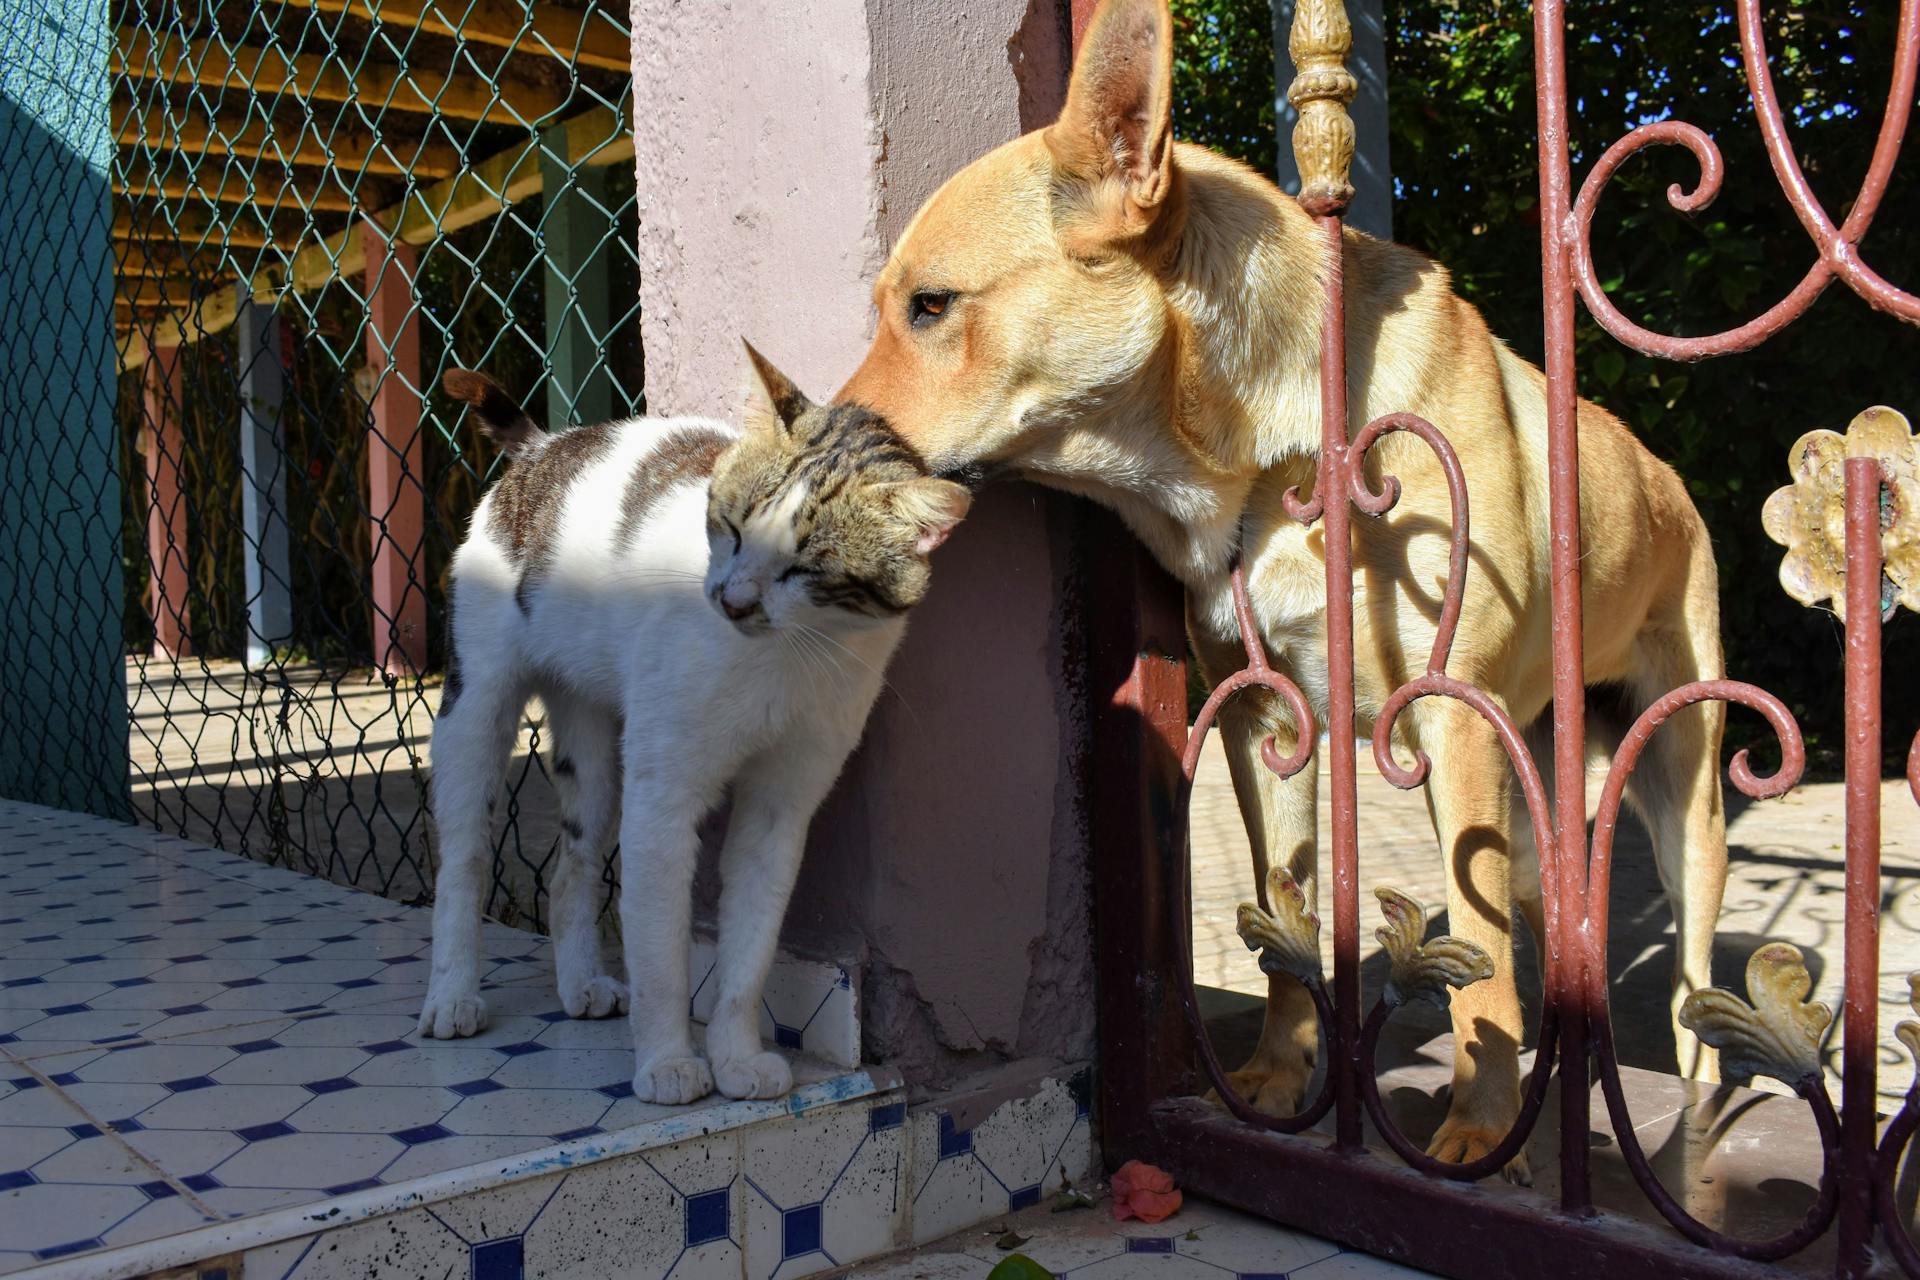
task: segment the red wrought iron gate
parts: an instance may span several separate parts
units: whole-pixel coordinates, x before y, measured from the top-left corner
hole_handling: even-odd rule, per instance
[[[1211,1048],[1193,987],[1188,880],[1188,801],[1202,742],[1225,701],[1255,686],[1287,701],[1299,726],[1313,724],[1301,690],[1268,663],[1238,571],[1233,584],[1247,667],[1219,684],[1187,730],[1180,589],[1141,550],[1101,569],[1092,616],[1128,622],[1095,638],[1093,688],[1112,692],[1097,710],[1094,837],[1101,986],[1102,1137],[1109,1161],[1144,1157],[1198,1192],[1415,1265],[1463,1277],[1763,1276],[1817,1270],[1848,1278],[1920,1269],[1895,1182],[1920,1118],[1920,1077],[1890,1122],[1877,1111],[1882,619],[1900,605],[1920,610],[1920,444],[1894,411],[1867,408],[1845,434],[1809,432],[1787,459],[1795,481],[1766,503],[1765,529],[1788,547],[1789,589],[1806,604],[1829,598],[1845,623],[1846,871],[1841,1100],[1830,1101],[1817,1049],[1832,1015],[1811,1002],[1804,957],[1784,942],[1761,946],[1748,965],[1749,998],[1718,990],[1695,993],[1682,1017],[1732,1065],[1783,1082],[1810,1106],[1824,1155],[1818,1189],[1802,1220],[1771,1239],[1734,1238],[1697,1219],[1659,1180],[1634,1134],[1612,1036],[1606,946],[1614,832],[1628,778],[1664,720],[1703,700],[1747,706],[1770,722],[1783,754],[1777,771],[1757,777],[1742,752],[1729,768],[1734,785],[1754,799],[1783,795],[1799,781],[1805,754],[1794,717],[1767,691],[1733,680],[1695,680],[1655,700],[1625,734],[1600,793],[1598,820],[1588,833],[1574,305],[1577,296],[1613,338],[1646,355],[1689,361],[1750,349],[1791,323],[1835,280],[1897,319],[1920,324],[1920,299],[1877,276],[1857,249],[1886,191],[1914,103],[1920,52],[1920,0],[1901,0],[1894,75],[1868,173],[1845,219],[1836,223],[1813,195],[1790,143],[1764,48],[1759,0],[1737,0],[1745,75],[1777,182],[1817,250],[1817,260],[1787,296],[1746,325],[1697,338],[1651,333],[1614,308],[1594,271],[1588,231],[1598,202],[1623,160],[1655,144],[1685,146],[1701,169],[1693,189],[1668,191],[1676,210],[1699,210],[1719,192],[1722,158],[1706,132],[1675,119],[1640,126],[1612,145],[1575,190],[1568,147],[1565,0],[1537,0],[1534,8],[1550,476],[1554,730],[1551,798],[1520,731],[1493,698],[1446,673],[1469,570],[1466,483],[1442,427],[1404,413],[1349,429],[1340,244],[1352,146],[1350,36],[1341,0],[1298,0],[1292,37],[1302,198],[1332,249],[1322,322],[1322,444],[1312,502],[1289,502],[1290,515],[1325,528],[1333,975],[1322,974],[1317,917],[1285,872],[1275,871],[1264,907],[1242,907],[1240,931],[1268,971],[1290,973],[1309,989],[1325,1029],[1324,1087],[1298,1116],[1274,1120],[1239,1099]],[[1389,697],[1371,735],[1381,774],[1404,788],[1421,785],[1426,762],[1405,769],[1391,757],[1393,719],[1418,698],[1456,699],[1493,724],[1515,770],[1538,837],[1547,922],[1537,1056],[1518,1122],[1494,1150],[1468,1165],[1435,1161],[1397,1128],[1375,1084],[1374,1051],[1392,1009],[1412,997],[1437,1001],[1490,972],[1485,954],[1452,939],[1427,939],[1412,904],[1383,891],[1392,978],[1364,1018],[1359,977],[1359,869],[1350,522],[1391,508],[1398,486],[1371,489],[1361,465],[1373,444],[1395,431],[1414,434],[1439,457],[1452,499],[1450,570],[1437,638],[1425,671]],[[1629,1174],[1670,1229],[1595,1208],[1589,1138],[1596,1081]],[[1523,1147],[1554,1090],[1559,1106],[1558,1197],[1478,1185]],[[1315,735],[1308,727],[1293,758],[1267,761],[1282,778],[1311,764]],[[1920,803],[1920,736],[1906,760],[1909,787]],[[1920,1023],[1903,1023],[1899,1035],[1920,1062]],[[1074,0],[1076,37],[1095,5]]]

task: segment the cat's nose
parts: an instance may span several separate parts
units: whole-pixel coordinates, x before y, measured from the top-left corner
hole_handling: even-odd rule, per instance
[[[730,620],[739,621],[755,613],[760,607],[758,592],[749,586],[743,588],[739,584],[729,583],[721,594],[719,602],[724,613]]]

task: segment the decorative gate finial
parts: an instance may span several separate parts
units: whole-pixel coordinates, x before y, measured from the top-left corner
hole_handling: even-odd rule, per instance
[[[1352,31],[1342,0],[1298,0],[1290,32],[1289,49],[1297,73],[1287,92],[1287,100],[1300,114],[1290,135],[1301,182],[1299,201],[1310,213],[1322,216],[1343,212],[1355,192],[1349,179],[1356,146],[1355,127],[1345,108],[1357,94],[1357,80],[1344,66],[1352,45]]]
[[[1789,595],[1809,607],[1830,599],[1832,609],[1844,622],[1846,563],[1846,459],[1864,457],[1879,459],[1884,486],[1881,519],[1885,579],[1881,593],[1882,609],[1889,614],[1899,604],[1920,612],[1920,446],[1905,417],[1891,408],[1876,405],[1855,417],[1844,434],[1819,429],[1803,435],[1790,450],[1789,467],[1795,482],[1774,492],[1763,507],[1763,528],[1772,539],[1788,548],[1780,569],[1780,581]]]

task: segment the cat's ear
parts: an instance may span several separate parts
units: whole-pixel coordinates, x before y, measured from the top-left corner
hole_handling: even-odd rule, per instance
[[[802,414],[812,407],[812,403],[797,386],[749,343],[742,339],[749,366],[743,418],[748,429],[771,429],[781,434],[789,433]]]
[[[928,478],[894,485],[893,501],[901,517],[919,529],[915,552],[922,555],[928,554],[945,542],[970,508],[971,494],[964,486],[947,480]]]

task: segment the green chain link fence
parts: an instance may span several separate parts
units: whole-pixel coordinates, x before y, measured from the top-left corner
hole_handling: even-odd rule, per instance
[[[6,528],[50,526],[61,503],[120,514],[112,585],[126,686],[74,697],[122,700],[132,809],[140,822],[280,865],[414,901],[430,889],[426,747],[442,669],[444,575],[496,457],[437,388],[443,369],[487,368],[555,427],[638,412],[642,405],[628,42],[623,7],[592,0],[267,0],[118,0],[98,11],[74,0],[21,0],[56,27],[87,10],[104,44],[93,104],[109,139],[110,225],[96,229],[89,252],[110,254],[113,298],[74,322],[118,346],[112,426],[85,494],[10,492]],[[554,846],[536,722],[529,722],[505,811],[491,912],[537,928],[544,916],[540,873]],[[49,401],[55,420],[78,411]]]

